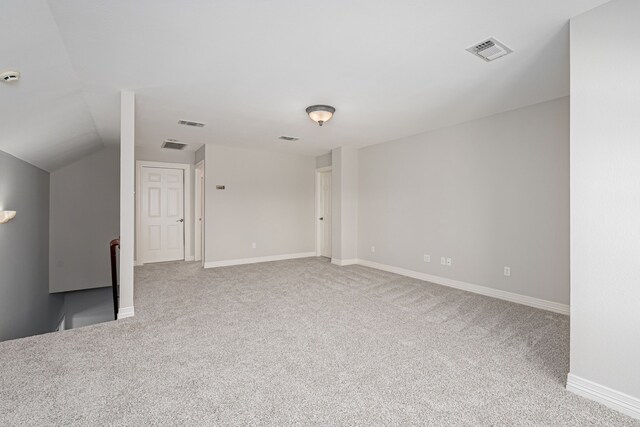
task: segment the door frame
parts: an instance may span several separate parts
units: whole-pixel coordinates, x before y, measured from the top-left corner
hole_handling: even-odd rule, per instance
[[[204,198],[204,186],[201,186],[198,174],[201,173],[204,183],[205,169],[205,161],[203,160],[195,164],[194,173],[194,251],[194,260],[204,262],[204,224],[205,218],[204,211],[205,207]],[[198,211],[200,207],[202,214],[201,221],[198,221]]]
[[[156,168],[177,169],[183,169],[184,184],[183,192],[184,226],[184,247],[185,261],[193,261],[194,257],[191,248],[191,233],[193,220],[191,210],[191,185],[192,165],[188,164],[137,160],[136,163],[136,187],[134,196],[136,208],[135,223],[136,250],[135,251],[135,265],[140,266],[145,264],[142,261],[142,246],[138,243],[142,241],[141,212],[141,200],[140,200],[142,181],[141,183],[142,167]]]
[[[322,232],[319,220],[320,210],[321,191],[320,184],[320,173],[332,172],[332,166],[326,166],[328,167],[317,168],[315,171],[315,190],[316,194],[315,201],[315,216],[314,220],[315,226],[315,238],[316,256],[321,256],[321,241],[322,239],[321,234]],[[333,184],[332,186],[332,194],[333,192]],[[332,219],[332,227],[333,225],[333,217]]]

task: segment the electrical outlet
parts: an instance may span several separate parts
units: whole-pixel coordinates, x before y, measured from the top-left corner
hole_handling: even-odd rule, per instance
[[[446,265],[448,266],[452,266],[452,260],[451,258],[447,258],[446,261]]]
[[[504,267],[504,276],[510,277],[511,276],[511,272],[510,267]]]
[[[257,245],[254,241],[252,244],[252,248],[255,249],[256,249]]]
[[[430,255],[425,254],[424,257],[424,262],[430,263],[431,261]]]
[[[371,252],[374,253],[375,251],[375,246],[371,246]]]
[[[441,265],[446,265],[446,259],[445,257],[441,257]]]

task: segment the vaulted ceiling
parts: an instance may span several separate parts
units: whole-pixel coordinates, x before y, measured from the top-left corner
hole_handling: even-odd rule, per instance
[[[193,150],[207,143],[270,149],[317,155],[341,145],[366,146],[569,95],[568,19],[606,2],[602,0],[398,0],[326,0],[319,2],[304,0],[200,0],[3,0],[0,16],[0,69],[19,69],[23,79],[15,85],[0,84],[0,149],[47,170],[54,170],[106,144],[119,143],[119,90],[126,89],[136,92],[136,145],[158,147],[167,137],[180,140]],[[464,49],[493,35],[516,52],[489,64]],[[307,118],[305,107],[322,102],[337,108],[335,118],[321,128]],[[188,128],[177,124],[179,118],[207,123],[204,128]],[[277,140],[280,134],[301,137],[294,143]]]

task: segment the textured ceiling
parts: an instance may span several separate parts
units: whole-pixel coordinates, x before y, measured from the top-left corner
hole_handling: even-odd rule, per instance
[[[0,44],[0,68],[19,68],[24,77],[17,85],[0,87],[0,148],[49,171],[105,144],[119,143],[119,91],[124,88],[137,92],[137,145],[157,147],[167,138],[182,140],[193,150],[207,143],[271,149],[318,155],[340,145],[362,146],[374,144],[568,95],[568,19],[601,4],[605,0],[531,0],[439,1],[326,0],[321,3],[302,0],[245,1],[123,0],[4,0],[0,20],[0,38],[16,42]],[[487,64],[464,50],[492,35],[516,51],[512,55]],[[322,102],[337,108],[335,118],[321,128],[306,118],[305,107]],[[206,122],[206,128],[188,128],[177,124],[179,118]],[[279,135],[292,135],[302,138],[294,143],[277,140]]]

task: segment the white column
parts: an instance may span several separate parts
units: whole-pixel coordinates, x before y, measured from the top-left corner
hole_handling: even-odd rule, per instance
[[[120,178],[120,293],[118,319],[134,316],[134,226],[135,204],[135,159],[134,155],[135,139],[135,93],[127,91],[121,91],[121,133],[120,156],[121,167]]]
[[[347,265],[356,263],[357,257],[357,249],[358,209],[357,205],[358,187],[358,149],[350,147],[340,147],[332,151],[332,263],[340,265]]]
[[[571,363],[567,386],[569,390],[612,407],[640,419],[640,101],[640,57],[637,52],[640,41],[640,0],[614,0],[571,20],[571,146],[570,183],[571,205]]]

